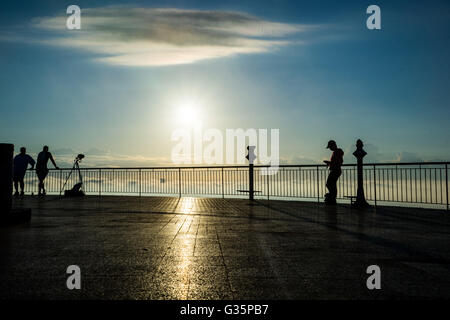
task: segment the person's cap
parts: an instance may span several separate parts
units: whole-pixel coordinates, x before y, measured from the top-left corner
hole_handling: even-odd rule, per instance
[[[329,140],[326,148],[330,148],[332,146],[336,146],[336,142],[333,140]]]

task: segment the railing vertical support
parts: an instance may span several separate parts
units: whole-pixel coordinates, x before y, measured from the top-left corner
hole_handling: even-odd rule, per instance
[[[267,200],[270,201],[270,186],[269,171],[269,167],[266,168],[267,185]]]
[[[249,191],[248,189],[249,195],[249,200],[252,201],[254,200],[254,161],[256,157],[255,153],[255,146],[247,146],[248,154],[245,158],[248,160],[249,164],[249,171],[248,175],[249,179]]]
[[[224,198],[224,171],[222,166],[221,170],[221,174],[222,190],[222,198]]]
[[[60,168],[59,173],[59,186],[60,194],[61,196],[62,182],[62,171]]]
[[[141,169],[139,169],[139,197],[141,197]]]
[[[353,153],[357,160],[357,192],[356,201],[352,204],[356,207],[361,208],[366,208],[370,206],[365,199],[364,188],[364,176],[363,159],[367,154],[363,148],[364,145],[361,139],[356,140],[356,149]],[[376,170],[374,165],[374,172]]]
[[[448,182],[448,166],[449,165],[445,164],[445,169],[446,175],[445,173],[446,181],[446,209],[448,212],[449,208],[449,203]]]
[[[179,198],[181,198],[182,191],[181,190],[181,168],[178,168],[179,177],[178,181],[179,183],[178,182],[179,186]]]
[[[99,177],[98,182],[99,180],[98,184],[99,182],[99,196],[101,196],[102,179],[102,173],[100,168],[99,171]]]
[[[374,184],[374,202],[376,208],[377,205],[377,198],[376,181],[376,167],[374,164],[373,168],[374,170],[373,174]]]
[[[316,176],[317,192],[317,202],[320,203],[320,196],[319,192],[320,194],[319,187],[319,166],[316,166]]]
[[[252,201],[254,200],[254,166],[251,162],[251,164],[249,164],[249,200]]]

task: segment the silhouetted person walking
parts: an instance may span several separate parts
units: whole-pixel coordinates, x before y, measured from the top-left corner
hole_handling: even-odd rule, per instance
[[[337,187],[336,185],[339,178],[341,174],[341,166],[343,162],[343,158],[344,152],[339,148],[334,140],[330,140],[327,146],[333,153],[331,157],[330,161],[325,160],[325,162],[329,168],[330,172],[327,179],[326,186],[330,192],[325,195],[325,203],[330,204],[336,204],[337,191]]]
[[[19,196],[18,186],[20,183],[20,188],[21,190],[20,195],[24,195],[24,177],[29,164],[31,165],[31,169],[34,169],[35,162],[33,158],[26,153],[26,148],[21,146],[19,154],[15,156],[14,161],[14,165],[13,178],[15,191],[14,196]]]
[[[38,195],[45,195],[46,193],[44,186],[44,181],[49,171],[47,167],[48,160],[50,159],[52,163],[56,169],[59,169],[54,160],[52,155],[48,150],[48,146],[44,146],[43,151],[38,154],[37,162],[36,167],[36,171],[39,181],[39,188]]]

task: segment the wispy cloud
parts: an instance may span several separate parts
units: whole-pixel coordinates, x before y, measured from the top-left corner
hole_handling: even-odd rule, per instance
[[[398,162],[420,162],[424,161],[419,155],[413,152],[409,152],[403,151],[396,155],[396,159],[393,161]]]
[[[58,148],[50,150],[53,155],[55,160],[59,167],[64,168],[71,168],[74,162],[75,157],[80,153],[86,155],[82,162],[81,166],[89,168],[92,167],[141,167],[164,166],[169,166],[173,165],[170,158],[166,157],[153,157],[141,155],[131,155],[116,153],[107,150],[103,150],[95,147],[87,150],[67,148]],[[33,151],[29,150],[29,153],[35,160],[40,150]]]
[[[173,9],[129,8],[105,7],[101,8],[82,8],[81,19],[81,30],[66,30],[66,16],[40,17],[32,19],[31,26],[39,31],[39,42],[51,45],[82,49],[96,54],[96,60],[110,64],[133,66],[160,66],[192,63],[206,59],[227,57],[239,54],[250,54],[271,52],[282,46],[301,42],[291,39],[293,35],[309,31],[317,27],[310,25],[289,24],[264,20],[246,13],[225,11],[209,11]]]

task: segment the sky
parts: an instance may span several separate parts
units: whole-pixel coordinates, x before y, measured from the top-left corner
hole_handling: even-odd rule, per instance
[[[215,128],[225,133],[225,129],[279,129],[280,162],[292,164],[316,164],[331,155],[325,147],[329,139],[334,139],[345,152],[345,163],[356,162],[352,154],[356,139],[363,139],[367,153],[366,162],[425,161],[446,161],[450,160],[449,103],[450,2],[446,1],[214,1],[72,1],[18,1],[3,3],[0,10],[0,142],[14,143],[16,151],[23,145],[33,157],[47,144],[59,166],[69,166],[76,154],[85,153],[84,166],[155,166],[171,164],[171,151],[176,143],[170,140],[175,129],[201,123],[202,129]],[[68,30],[66,8],[74,3],[81,8],[81,30]],[[373,3],[381,8],[381,30],[368,30],[366,8]]]

